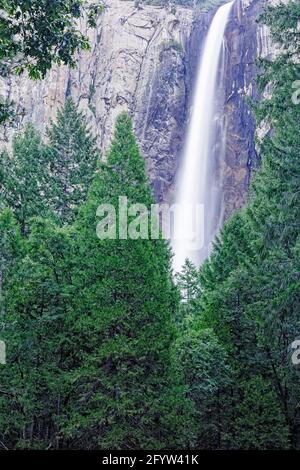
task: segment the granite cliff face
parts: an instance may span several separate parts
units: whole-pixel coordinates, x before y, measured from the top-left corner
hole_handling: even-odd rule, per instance
[[[31,121],[43,132],[50,119],[55,119],[57,108],[63,104],[67,96],[72,96],[81,109],[84,109],[90,124],[98,138],[99,144],[104,154],[109,145],[115,117],[123,110],[128,110],[133,117],[136,131],[142,151],[146,158],[151,182],[157,198],[161,199],[174,175],[183,140],[187,99],[185,55],[186,45],[193,31],[193,12],[189,9],[177,8],[175,13],[165,8],[150,6],[136,7],[132,1],[107,0],[107,8],[98,20],[96,29],[87,29],[84,20],[80,26],[81,31],[89,37],[91,49],[79,55],[76,69],[72,70],[67,67],[54,67],[44,81],[33,83],[24,77],[12,79],[1,83],[2,95],[13,100],[17,107],[18,117],[15,128],[21,128],[26,121]],[[3,141],[9,142],[15,129],[6,127],[1,137]]]
[[[249,104],[249,99],[258,99],[258,91],[255,78],[259,72],[257,64],[257,58],[270,56],[273,51],[268,29],[264,26],[257,24],[256,20],[262,12],[264,6],[267,2],[258,0],[239,1],[235,3],[226,35],[226,44],[224,82],[224,110],[222,118],[227,137],[225,159],[219,166],[219,171],[222,175],[224,217],[227,218],[233,210],[242,206],[247,196],[247,190],[251,174],[251,169],[257,164],[258,158],[254,144],[255,122]]]
[[[81,109],[85,110],[89,122],[96,134],[103,153],[108,149],[115,117],[121,110],[128,110],[133,117],[137,137],[146,160],[150,179],[157,200],[171,200],[175,177],[184,143],[184,136],[192,100],[192,90],[202,45],[214,11],[203,13],[180,7],[174,9],[151,6],[136,7],[133,1],[108,0],[106,11],[99,17],[96,30],[88,30],[83,20],[80,28],[90,38],[91,50],[79,55],[76,69],[72,70],[66,67],[54,67],[44,81],[33,83],[24,77],[1,82],[1,94],[13,100],[17,107],[18,117],[14,128],[6,127],[1,133],[2,145],[10,141],[13,133],[30,120],[43,132],[50,118],[54,119],[58,108],[63,104],[67,96],[72,96]],[[261,55],[267,55],[271,52],[267,31],[254,22],[267,0],[236,0],[226,35],[224,90],[225,111],[221,118],[227,130],[227,151],[225,161],[218,170],[223,175],[225,208],[225,217],[244,202],[251,168],[256,156],[253,140],[254,122],[244,97],[256,95],[255,78],[257,71],[254,59]]]

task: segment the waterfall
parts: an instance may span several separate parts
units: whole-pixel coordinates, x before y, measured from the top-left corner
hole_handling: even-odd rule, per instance
[[[234,2],[230,2],[220,7],[217,11],[213,19],[208,32],[198,70],[195,88],[192,113],[187,135],[187,139],[181,168],[178,175],[175,200],[176,205],[179,209],[175,216],[176,221],[172,238],[172,245],[174,253],[174,271],[179,272],[187,257],[198,266],[208,255],[211,243],[219,227],[221,220],[220,195],[216,194],[221,191],[215,180],[214,164],[212,160],[216,158],[220,160],[220,155],[216,156],[224,146],[224,132],[217,132],[217,121],[218,100],[220,101],[220,89],[219,85],[221,80],[225,61],[222,61],[224,42],[224,34],[232,6]],[[193,239],[190,235],[192,229],[198,234]]]

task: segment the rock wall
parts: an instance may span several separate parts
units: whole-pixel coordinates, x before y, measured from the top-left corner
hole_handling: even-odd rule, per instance
[[[107,0],[107,8],[98,20],[96,29],[88,30],[83,19],[80,25],[82,32],[90,37],[91,51],[81,53],[78,57],[76,69],[71,70],[67,67],[54,67],[44,81],[33,83],[25,77],[11,78],[0,83],[1,96],[14,100],[17,108],[17,119],[14,127],[6,126],[1,132],[2,145],[9,143],[14,132],[23,127],[26,122],[32,121],[43,133],[50,119],[54,119],[58,108],[63,104],[67,96],[72,96],[80,108],[85,110],[90,125],[96,134],[104,155],[108,147],[115,118],[120,111],[127,110],[133,116],[136,134],[147,163],[150,180],[157,200],[171,200],[176,172],[180,161],[192,97],[193,84],[205,36],[215,10],[203,13],[180,7],[174,9],[151,6],[136,7],[134,2],[121,0]],[[224,176],[225,217],[244,202],[249,179],[250,168],[256,157],[253,138],[254,122],[244,96],[255,96],[257,92],[254,83],[257,71],[255,63],[256,56],[269,54],[268,32],[256,24],[255,20],[267,0],[236,0],[226,37],[225,112],[222,118],[226,126],[228,137],[225,163],[220,170]]]
[[[239,0],[235,2],[226,35],[226,43],[224,85],[225,92],[223,120],[227,136],[225,160],[220,164],[219,171],[222,175],[220,179],[223,189],[223,206],[225,219],[236,209],[242,207],[247,198],[252,169],[256,167],[259,162],[259,157],[256,151],[254,138],[256,130],[256,124],[251,109],[250,101],[259,99],[259,92],[256,81],[259,70],[257,59],[262,58],[271,59],[276,53],[276,46],[271,42],[269,29],[257,21],[266,6],[278,3],[278,0]],[[265,133],[264,128],[260,132]]]
[[[84,20],[80,25],[81,31],[89,37],[91,48],[89,52],[83,52],[78,56],[76,69],[71,70],[67,67],[54,67],[42,82],[33,83],[25,77],[10,79],[1,83],[1,95],[15,101],[18,115],[15,128],[6,126],[0,137],[3,142],[9,142],[13,133],[27,122],[32,121],[43,133],[50,119],[55,119],[57,108],[63,104],[67,96],[72,96],[81,109],[85,111],[90,125],[97,136],[99,144],[104,154],[108,148],[115,118],[122,110],[128,110],[133,117],[136,131],[142,151],[146,158],[151,182],[157,199],[161,199],[174,174],[183,139],[187,98],[185,58],[185,47],[193,29],[193,13],[191,9],[179,8],[175,11],[165,8],[145,5],[137,8],[133,1],[107,0],[107,7],[104,13],[99,16],[96,29],[88,29]]]
[[[257,163],[258,158],[254,144],[255,122],[251,110],[249,100],[258,98],[258,91],[255,78],[258,74],[257,57],[269,55],[269,36],[266,28],[257,24],[255,20],[260,16],[265,2],[258,0],[236,1],[226,35],[225,71],[224,80],[225,95],[223,120],[227,135],[227,141],[225,159],[219,166],[222,173],[224,218],[226,218],[237,208],[241,207],[244,203],[246,198],[252,169]]]

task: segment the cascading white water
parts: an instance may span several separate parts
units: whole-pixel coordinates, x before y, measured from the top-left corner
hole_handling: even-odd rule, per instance
[[[214,187],[212,166],[210,160],[213,156],[212,149],[215,145],[215,121],[220,74],[219,66],[223,48],[223,43],[225,30],[233,3],[233,1],[220,7],[217,11],[210,26],[199,66],[195,89],[192,114],[189,126],[185,150],[176,189],[177,195],[175,202],[181,210],[176,216],[176,223],[172,239],[172,245],[174,253],[174,272],[180,271],[187,257],[198,266],[208,254],[211,242],[216,233],[216,224],[211,221],[216,217],[217,203],[216,199],[212,193]],[[181,234],[187,230],[191,229],[203,232],[204,238],[202,249],[199,244],[199,240],[195,244],[192,240],[188,240]],[[204,212],[202,219],[202,228],[196,221],[196,208],[202,205]],[[221,140],[224,136],[218,136]]]

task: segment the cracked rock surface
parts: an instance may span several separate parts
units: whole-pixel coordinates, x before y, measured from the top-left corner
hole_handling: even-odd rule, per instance
[[[144,5],[138,8],[133,1],[107,0],[107,9],[99,16],[96,29],[88,29],[84,19],[80,24],[81,31],[89,37],[91,48],[79,54],[76,68],[54,67],[43,81],[31,82],[24,76],[0,80],[0,90],[2,97],[13,99],[17,112],[15,127],[6,126],[0,129],[1,146],[8,145],[14,132],[31,120],[43,133],[50,119],[55,119],[57,109],[64,103],[67,96],[71,96],[86,113],[89,124],[95,133],[104,156],[108,148],[116,116],[125,109],[133,116],[135,130],[142,152],[146,159],[149,177],[156,199],[171,201],[175,177],[184,143],[184,137],[192,102],[192,90],[198,64],[206,33],[215,10],[203,13],[180,7],[175,9]],[[255,63],[256,56],[269,54],[268,32],[256,25],[255,19],[266,0],[237,0],[226,37],[227,47],[225,81],[225,118],[228,134],[228,148],[222,172],[225,176],[224,183],[225,216],[244,203],[248,183],[250,168],[256,157],[254,145],[254,122],[244,96],[255,96],[257,92],[254,82],[257,71]]]

